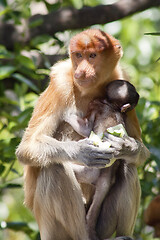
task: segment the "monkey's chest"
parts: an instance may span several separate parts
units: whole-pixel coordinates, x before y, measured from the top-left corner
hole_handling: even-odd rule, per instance
[[[96,134],[100,134],[105,132],[107,128],[112,127],[120,123],[124,125],[124,120],[122,114],[119,112],[114,110],[106,105],[107,106],[104,106],[103,112],[99,114],[97,114],[95,120],[93,130]]]
[[[64,122],[62,122],[58,128],[55,135],[53,137],[60,141],[68,141],[73,140],[77,141],[81,139],[83,139],[83,137],[81,136],[76,132],[74,130],[68,123]]]

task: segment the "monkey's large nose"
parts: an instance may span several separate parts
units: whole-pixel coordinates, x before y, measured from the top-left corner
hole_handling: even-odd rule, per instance
[[[84,78],[85,76],[85,72],[83,71],[77,71],[79,72],[75,72],[74,76],[76,80],[77,78],[79,80]]]

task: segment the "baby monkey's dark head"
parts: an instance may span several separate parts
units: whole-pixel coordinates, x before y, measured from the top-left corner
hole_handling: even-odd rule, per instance
[[[111,82],[106,86],[106,97],[108,102],[112,104],[115,109],[120,111],[123,112],[127,112],[133,109],[137,104],[139,99],[139,95],[136,90],[134,86],[129,82],[124,80],[115,80]]]

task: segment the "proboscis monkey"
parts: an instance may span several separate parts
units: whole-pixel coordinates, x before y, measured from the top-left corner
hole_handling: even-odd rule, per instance
[[[83,117],[87,114],[88,105],[91,101],[97,98],[103,98],[105,95],[105,87],[108,83],[117,79],[124,79],[122,70],[119,65],[119,61],[122,55],[122,49],[118,40],[100,30],[95,29],[82,32],[71,39],[70,44],[70,59],[58,63],[52,68],[51,75],[51,79],[48,87],[41,95],[36,105],[31,119],[20,144],[16,151],[17,157],[25,166],[25,203],[33,212],[38,223],[42,240],[88,240],[89,238],[86,226],[85,215],[85,210],[83,201],[81,188],[74,174],[71,163],[98,168],[104,168],[111,158],[124,159],[120,164],[112,187],[103,202],[98,219],[96,227],[97,236],[101,239],[109,238],[115,230],[117,236],[128,235],[132,235],[133,230],[139,204],[140,193],[140,189],[137,171],[137,166],[143,163],[148,156],[148,151],[142,142],[140,130],[137,118],[134,110],[127,113],[125,124],[129,137],[120,138],[113,136],[107,136],[105,140],[111,142],[111,147],[108,149],[94,146],[88,139],[78,135],[69,124],[64,122],[64,118],[68,111],[76,111],[78,115]],[[85,189],[83,185],[84,196],[85,194]]]
[[[75,114],[73,111],[69,113],[69,111],[65,117],[65,121],[69,123],[74,129],[77,132],[82,136],[89,137],[92,130],[99,134],[103,133],[109,127],[117,125],[118,123],[122,123],[125,128],[124,118],[126,118],[126,112],[130,111],[135,108],[137,104],[139,99],[139,95],[136,90],[134,86],[129,82],[124,80],[114,80],[107,85],[105,90],[106,94],[105,98],[101,99],[97,99],[90,102],[86,117],[83,119]]]
[[[127,81],[123,80],[116,80],[108,83],[105,90],[106,94],[105,99],[97,99],[90,102],[86,117],[83,119],[73,113],[68,114],[65,119],[73,128],[77,132],[81,135],[88,138],[92,130],[100,136],[107,131],[107,128],[115,126],[122,123],[125,128],[125,123],[126,113],[134,108],[138,104],[139,95],[133,85]],[[74,171],[77,179],[79,183],[85,183],[90,184],[95,186],[95,191],[92,202],[86,215],[88,232],[90,239],[94,240],[99,239],[96,235],[96,231],[95,230],[98,216],[101,205],[107,193],[111,187],[114,182],[116,172],[120,162],[116,162],[111,166],[101,169],[91,168],[84,166],[80,166],[74,165]]]
[[[153,227],[154,229],[154,238],[160,238],[160,195],[159,195],[155,197],[154,197],[147,208],[144,213],[144,222],[148,225]]]

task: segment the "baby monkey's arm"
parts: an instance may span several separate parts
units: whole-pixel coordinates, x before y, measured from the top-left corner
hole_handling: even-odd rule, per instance
[[[96,112],[97,111],[92,111],[90,115],[90,116],[83,118],[80,117],[74,113],[67,114],[64,118],[65,121],[70,124],[75,131],[79,134],[84,137],[89,137],[91,131],[92,131],[94,123]]]

